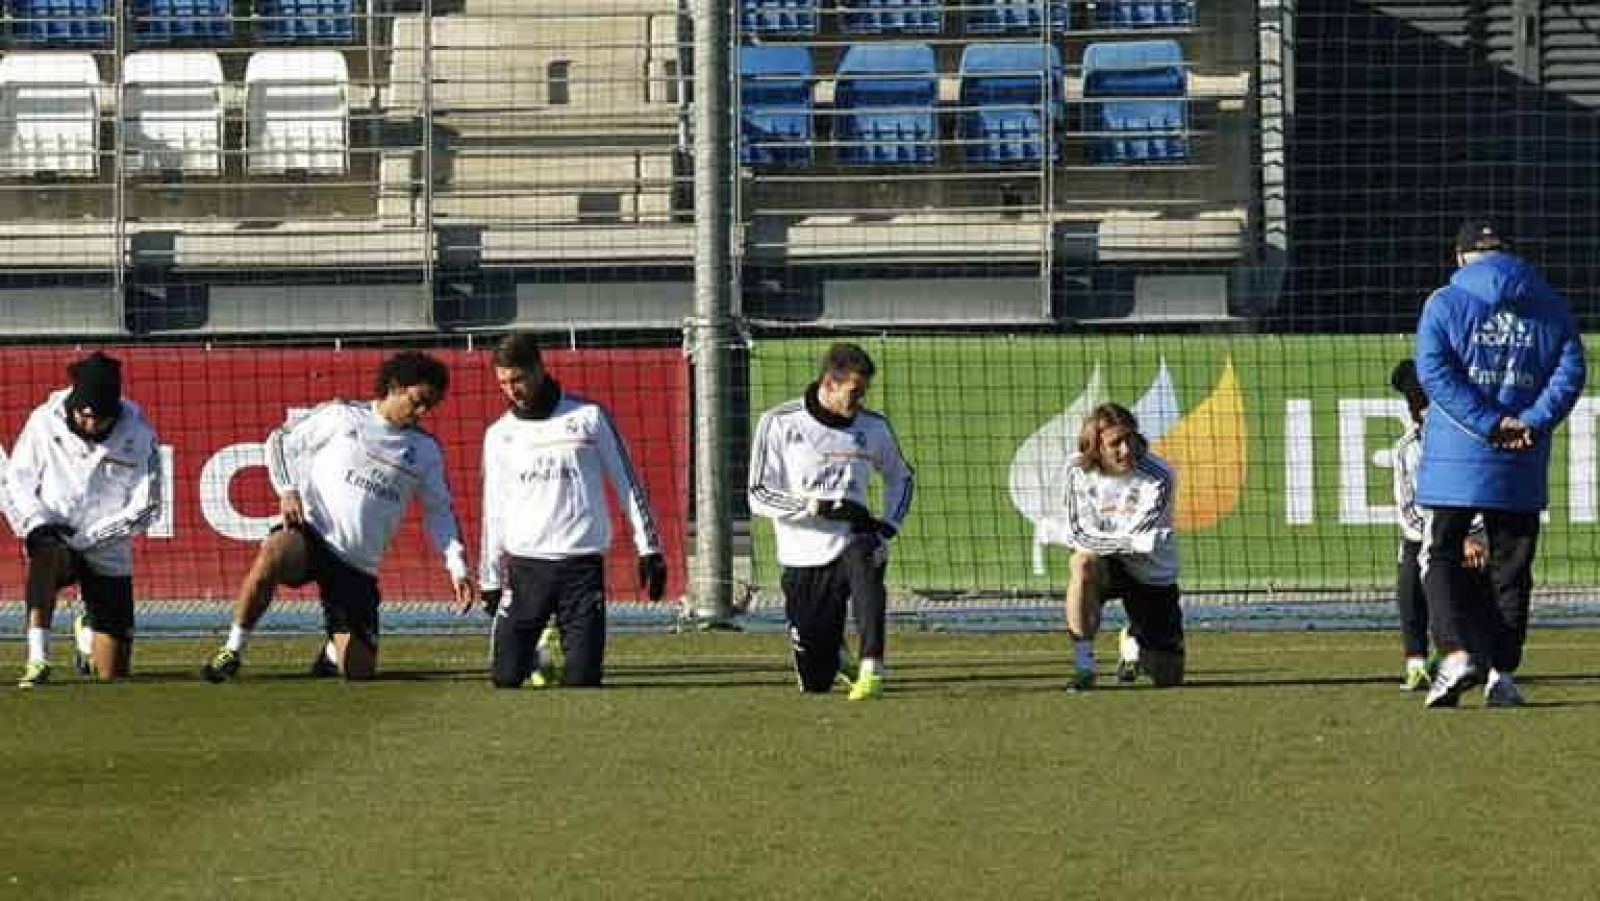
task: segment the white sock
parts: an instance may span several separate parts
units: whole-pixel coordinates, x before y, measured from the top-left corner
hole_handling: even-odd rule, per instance
[[[235,624],[230,627],[229,634],[225,644],[226,649],[242,656],[249,638],[250,631],[242,626]]]
[[[882,661],[877,658],[862,658],[859,669],[859,674],[861,677],[872,676],[882,676],[884,667]]]
[[[323,651],[325,658],[331,663],[337,666],[339,662],[337,646],[331,639],[325,643]]]
[[[26,628],[27,658],[28,663],[44,662],[48,660],[49,629],[45,627],[31,627]]]
[[[1422,657],[1407,657],[1406,662],[1406,669],[1409,671],[1421,671],[1426,669],[1426,658]]]
[[[74,640],[78,651],[85,659],[93,656],[93,630],[85,623],[81,629],[75,630]]]
[[[1093,670],[1095,666],[1093,639],[1074,639],[1074,667],[1081,670]]]
[[[1137,638],[1125,631],[1119,635],[1119,656],[1121,660],[1132,663],[1138,663],[1140,652],[1140,646]]]

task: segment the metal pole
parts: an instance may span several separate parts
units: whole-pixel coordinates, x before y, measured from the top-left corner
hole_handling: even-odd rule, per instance
[[[730,0],[694,0],[694,101],[692,113],[694,135],[695,307],[690,326],[690,346],[694,367],[695,535],[691,595],[694,618],[703,626],[725,625],[731,616],[732,578],[730,481],[731,475],[728,420],[732,294],[730,259],[731,227],[731,185],[729,108]]]

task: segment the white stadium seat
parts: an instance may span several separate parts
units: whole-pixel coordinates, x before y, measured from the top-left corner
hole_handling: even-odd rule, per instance
[[[23,176],[50,174],[71,177],[95,177],[97,170],[100,131],[98,113],[99,74],[93,58],[90,54],[19,53],[0,58],[0,175]]]
[[[299,171],[322,175],[343,175],[349,167],[349,75],[343,55],[333,50],[284,50],[258,52],[249,59],[246,71],[246,147],[249,173],[266,174]]]
[[[124,122],[127,165],[131,171],[144,173],[170,171],[209,176],[221,175],[223,164],[223,70],[216,53],[148,51],[131,54],[125,60]]]

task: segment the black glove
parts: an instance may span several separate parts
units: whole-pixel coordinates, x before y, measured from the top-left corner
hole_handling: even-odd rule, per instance
[[[659,601],[665,593],[668,569],[663,557],[659,552],[640,556],[638,560],[638,571],[640,584],[650,601]]]
[[[849,499],[819,501],[817,515],[824,519],[847,522],[857,526],[861,526],[875,521],[866,507]]]
[[[53,547],[67,549],[66,539],[77,531],[73,527],[57,522],[36,527],[28,533],[25,539],[26,550],[30,558],[35,557]]]
[[[865,522],[852,522],[852,533],[859,535],[873,535],[886,540],[894,538],[897,534],[897,529],[883,520],[869,517]]]
[[[493,589],[480,589],[480,597],[485,614],[492,618],[496,615],[502,599],[503,589],[497,588]]]

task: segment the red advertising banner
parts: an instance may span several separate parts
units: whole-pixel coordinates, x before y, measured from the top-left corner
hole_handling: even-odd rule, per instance
[[[135,587],[139,600],[215,600],[231,597],[278,509],[261,456],[264,439],[294,408],[309,408],[332,398],[363,399],[375,397],[375,373],[391,350],[168,347],[103,347],[123,363],[124,396],[140,405],[156,428],[168,457],[169,501],[165,517],[135,545]],[[545,353],[546,367],[566,390],[603,404],[613,415],[653,505],[671,574],[667,597],[681,597],[684,581],[688,456],[688,369],[680,352],[674,349],[588,349]],[[494,379],[490,350],[429,350],[449,367],[452,380],[444,403],[426,417],[422,426],[439,438],[476,580],[483,432],[507,407]],[[0,394],[0,432],[9,451],[29,414],[49,393],[67,385],[66,366],[86,352],[80,348],[6,348],[3,353],[5,378]],[[445,600],[450,590],[442,559],[425,538],[417,503],[388,551],[380,576],[386,600]],[[607,584],[612,600],[638,600],[636,557],[629,528],[613,494],[613,547],[607,563]],[[0,555],[0,600],[21,600],[24,559],[20,540]]]

